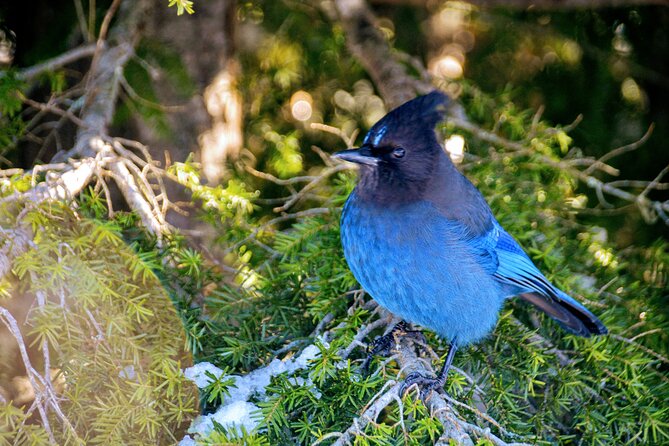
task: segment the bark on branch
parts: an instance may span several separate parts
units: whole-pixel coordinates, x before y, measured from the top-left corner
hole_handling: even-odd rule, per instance
[[[411,99],[420,93],[427,93],[434,88],[431,84],[414,78],[408,75],[406,68],[393,57],[392,50],[385,38],[376,26],[376,18],[363,0],[336,0],[335,5],[340,22],[345,32],[349,49],[359,62],[367,71],[382,95],[386,103],[393,108]]]

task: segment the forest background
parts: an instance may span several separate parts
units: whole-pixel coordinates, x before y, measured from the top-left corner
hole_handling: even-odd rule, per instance
[[[34,0],[28,15],[25,4],[5,1],[0,7],[0,352],[0,444],[416,444],[669,444],[669,294],[667,290],[669,215],[669,8],[664,0],[474,0],[470,2],[402,0],[244,1]],[[367,344],[394,323],[355,282],[341,254],[338,223],[342,203],[356,182],[352,166],[332,161],[327,154],[357,144],[366,130],[388,110],[435,87],[447,92],[457,102],[439,131],[448,154],[483,193],[502,225],[519,240],[549,279],[588,305],[610,328],[610,335],[585,340],[567,334],[551,321],[517,301],[506,305],[494,334],[458,355],[444,393],[422,400],[415,391],[399,399],[398,382],[411,371],[433,372],[448,348],[427,330],[427,350],[408,337],[388,358],[375,358],[367,375],[360,370]]]

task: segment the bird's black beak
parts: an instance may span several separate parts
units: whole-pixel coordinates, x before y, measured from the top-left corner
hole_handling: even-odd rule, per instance
[[[379,164],[379,159],[373,156],[369,148],[361,147],[337,152],[332,155],[335,158],[355,163],[360,164],[375,166]]]

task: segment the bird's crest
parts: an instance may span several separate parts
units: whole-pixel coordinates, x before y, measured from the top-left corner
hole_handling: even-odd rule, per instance
[[[431,134],[436,124],[443,120],[449,101],[449,97],[439,90],[435,90],[426,95],[418,97],[410,101],[405,103],[391,111],[372,127],[363,140],[363,144],[373,145],[374,146],[379,145],[385,136],[390,133],[400,132],[404,133],[414,131]]]

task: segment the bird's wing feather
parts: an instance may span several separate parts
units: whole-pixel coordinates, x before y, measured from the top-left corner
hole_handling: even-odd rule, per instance
[[[502,283],[518,287],[520,292],[537,292],[552,298],[556,290],[537,268],[514,239],[495,221],[490,230],[481,236],[473,237],[469,244],[473,249],[484,269]]]
[[[506,232],[496,221],[492,228],[485,236],[480,237],[476,245],[482,248],[478,252],[485,252],[489,257],[484,267],[496,266],[493,275],[499,282],[514,286],[517,293],[525,300],[533,304],[559,322],[563,327],[572,332],[584,336],[588,336],[592,334],[605,334],[607,330],[600,320],[577,301],[551,284],[538,269],[511,235]]]
[[[507,232],[496,223],[495,227],[497,234],[497,238],[494,250],[498,262],[498,267],[494,274],[497,279],[502,282],[517,286],[529,292],[537,292],[544,296],[549,297],[554,299],[558,297],[557,289],[547,280],[521,248],[514,238],[507,233]]]

